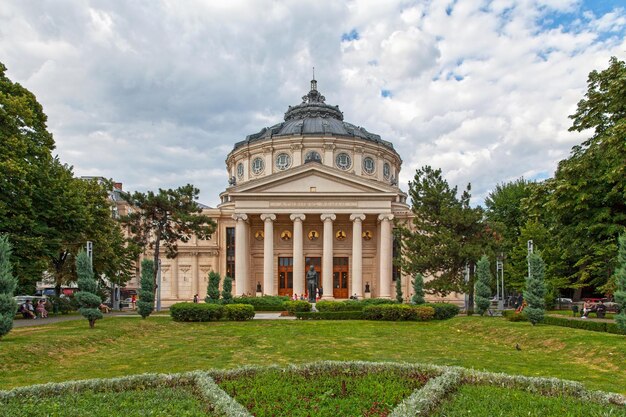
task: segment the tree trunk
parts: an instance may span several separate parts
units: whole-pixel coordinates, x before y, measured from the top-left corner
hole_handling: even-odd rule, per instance
[[[90,328],[94,328],[95,326],[95,320],[89,320],[89,322]]]

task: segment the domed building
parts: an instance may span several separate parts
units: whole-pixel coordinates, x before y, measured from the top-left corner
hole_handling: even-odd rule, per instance
[[[298,105],[289,107],[282,122],[250,135],[236,144],[225,160],[230,184],[220,196],[221,203],[215,208],[206,208],[202,211],[216,220],[218,228],[209,241],[192,240],[179,246],[179,256],[173,260],[163,257],[161,294],[164,305],[183,300],[191,300],[196,293],[202,299],[206,294],[208,272],[213,271],[233,277],[233,291],[235,295],[300,295],[306,292],[305,275],[312,265],[318,275],[323,299],[346,299],[352,296],[389,298],[395,296],[395,280],[400,278],[400,270],[391,262],[400,248],[393,238],[394,220],[407,220],[411,215],[404,192],[399,189],[397,180],[403,161],[391,143],[359,126],[346,122],[338,106],[329,105],[317,89],[317,81],[312,79],[310,90]],[[403,281],[403,294],[409,294],[409,279]]]

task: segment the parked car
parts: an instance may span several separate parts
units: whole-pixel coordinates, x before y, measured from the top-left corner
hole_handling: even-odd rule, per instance
[[[555,303],[558,304],[572,304],[573,302],[574,301],[570,298],[556,298]]]

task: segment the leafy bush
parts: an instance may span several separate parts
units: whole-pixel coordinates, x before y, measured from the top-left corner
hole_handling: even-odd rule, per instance
[[[312,305],[308,301],[298,300],[292,301],[285,301],[284,304],[285,309],[288,311],[290,315],[294,315],[297,312],[307,312],[311,311]]]
[[[316,309],[320,312],[328,312],[351,311],[362,311],[365,306],[361,301],[348,300],[346,301],[320,301],[316,303]]]
[[[50,296],[48,299],[52,305],[52,311],[56,313],[67,314],[70,312],[77,310],[76,304],[72,302],[72,299],[76,299],[72,296],[72,298],[64,297]]]
[[[299,312],[295,314],[297,319],[308,320],[363,320],[363,315],[362,311],[325,311],[323,312]]]
[[[401,321],[417,321],[415,320],[424,321],[432,319],[435,311],[434,308],[427,306],[416,306],[404,304],[384,305],[378,305],[368,306],[363,309],[363,318],[370,320]]]
[[[241,304],[248,304],[253,306],[256,311],[284,311],[285,309],[283,303],[289,300],[289,297],[285,296],[267,296],[255,297],[238,297],[234,298],[234,303]]]
[[[226,318],[230,320],[237,321],[244,321],[252,319],[255,315],[254,308],[252,305],[242,304],[228,304],[224,306],[224,313]]]
[[[223,317],[225,307],[217,304],[204,304],[183,302],[174,304],[170,308],[170,314],[174,321],[185,322],[203,322],[217,320]]]
[[[430,304],[426,304],[425,306],[432,307],[434,310],[434,320],[444,320],[452,318],[458,315],[460,311],[460,309],[457,305],[449,303],[434,303]]]
[[[372,298],[368,299],[364,299],[358,301],[366,306],[373,305],[375,305],[396,304],[396,301],[391,299],[377,298]]]
[[[519,313],[517,313],[513,310],[506,310],[502,312],[502,316],[509,321],[514,322],[524,322],[529,320],[523,312]]]
[[[575,320],[564,318],[549,316],[545,316],[543,320],[543,324],[574,328],[592,331],[613,333],[614,334],[626,334],[626,331],[622,331],[615,323],[605,322],[599,322],[588,320]]]

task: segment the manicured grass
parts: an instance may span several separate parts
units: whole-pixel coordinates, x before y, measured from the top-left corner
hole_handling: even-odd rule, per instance
[[[589,388],[626,393],[626,336],[545,325],[532,326],[527,322],[513,323],[500,318],[460,317],[446,321],[420,322],[321,321],[269,321],[198,323],[177,323],[166,317],[135,318],[111,317],[97,322],[95,329],[89,329],[85,320],[71,321],[42,326],[17,328],[0,340],[0,389],[33,384],[99,377],[109,377],[150,372],[174,373],[198,369],[232,368],[247,364],[256,365],[301,363],[322,360],[402,361],[454,365],[504,373],[532,376],[550,376],[581,381]],[[521,351],[516,350],[515,344],[520,344]]]
[[[552,310],[547,312],[547,314],[553,314],[565,316],[570,317],[574,317],[573,314],[571,310]],[[615,314],[613,313],[606,313],[605,315],[605,319],[609,319],[613,320],[615,318]],[[589,316],[591,318],[597,318],[597,317],[596,313],[590,313]],[[580,311],[575,317],[580,318],[581,318],[580,313]]]
[[[417,388],[422,386],[428,378],[423,375],[397,371],[389,371],[357,374],[350,372],[321,373],[315,374],[275,370],[266,370],[247,376],[230,379],[216,380],[219,386],[258,417],[268,417],[279,416],[300,417],[315,416],[319,417],[386,416],[405,397],[409,395]]]
[[[569,397],[546,397],[522,391],[499,387],[464,385],[431,416],[436,417],[461,416],[483,416],[498,417],[521,416],[544,417],[565,417],[624,416],[625,411],[623,407],[618,406],[594,404]]]
[[[66,417],[100,417],[123,416],[127,417],[164,416],[207,417],[215,414],[207,414],[206,406],[194,396],[191,391],[180,388],[160,388],[141,391],[111,392],[104,393],[88,391],[45,398],[29,398],[25,400],[12,400],[0,407],[0,416],[14,417],[29,416]]]

